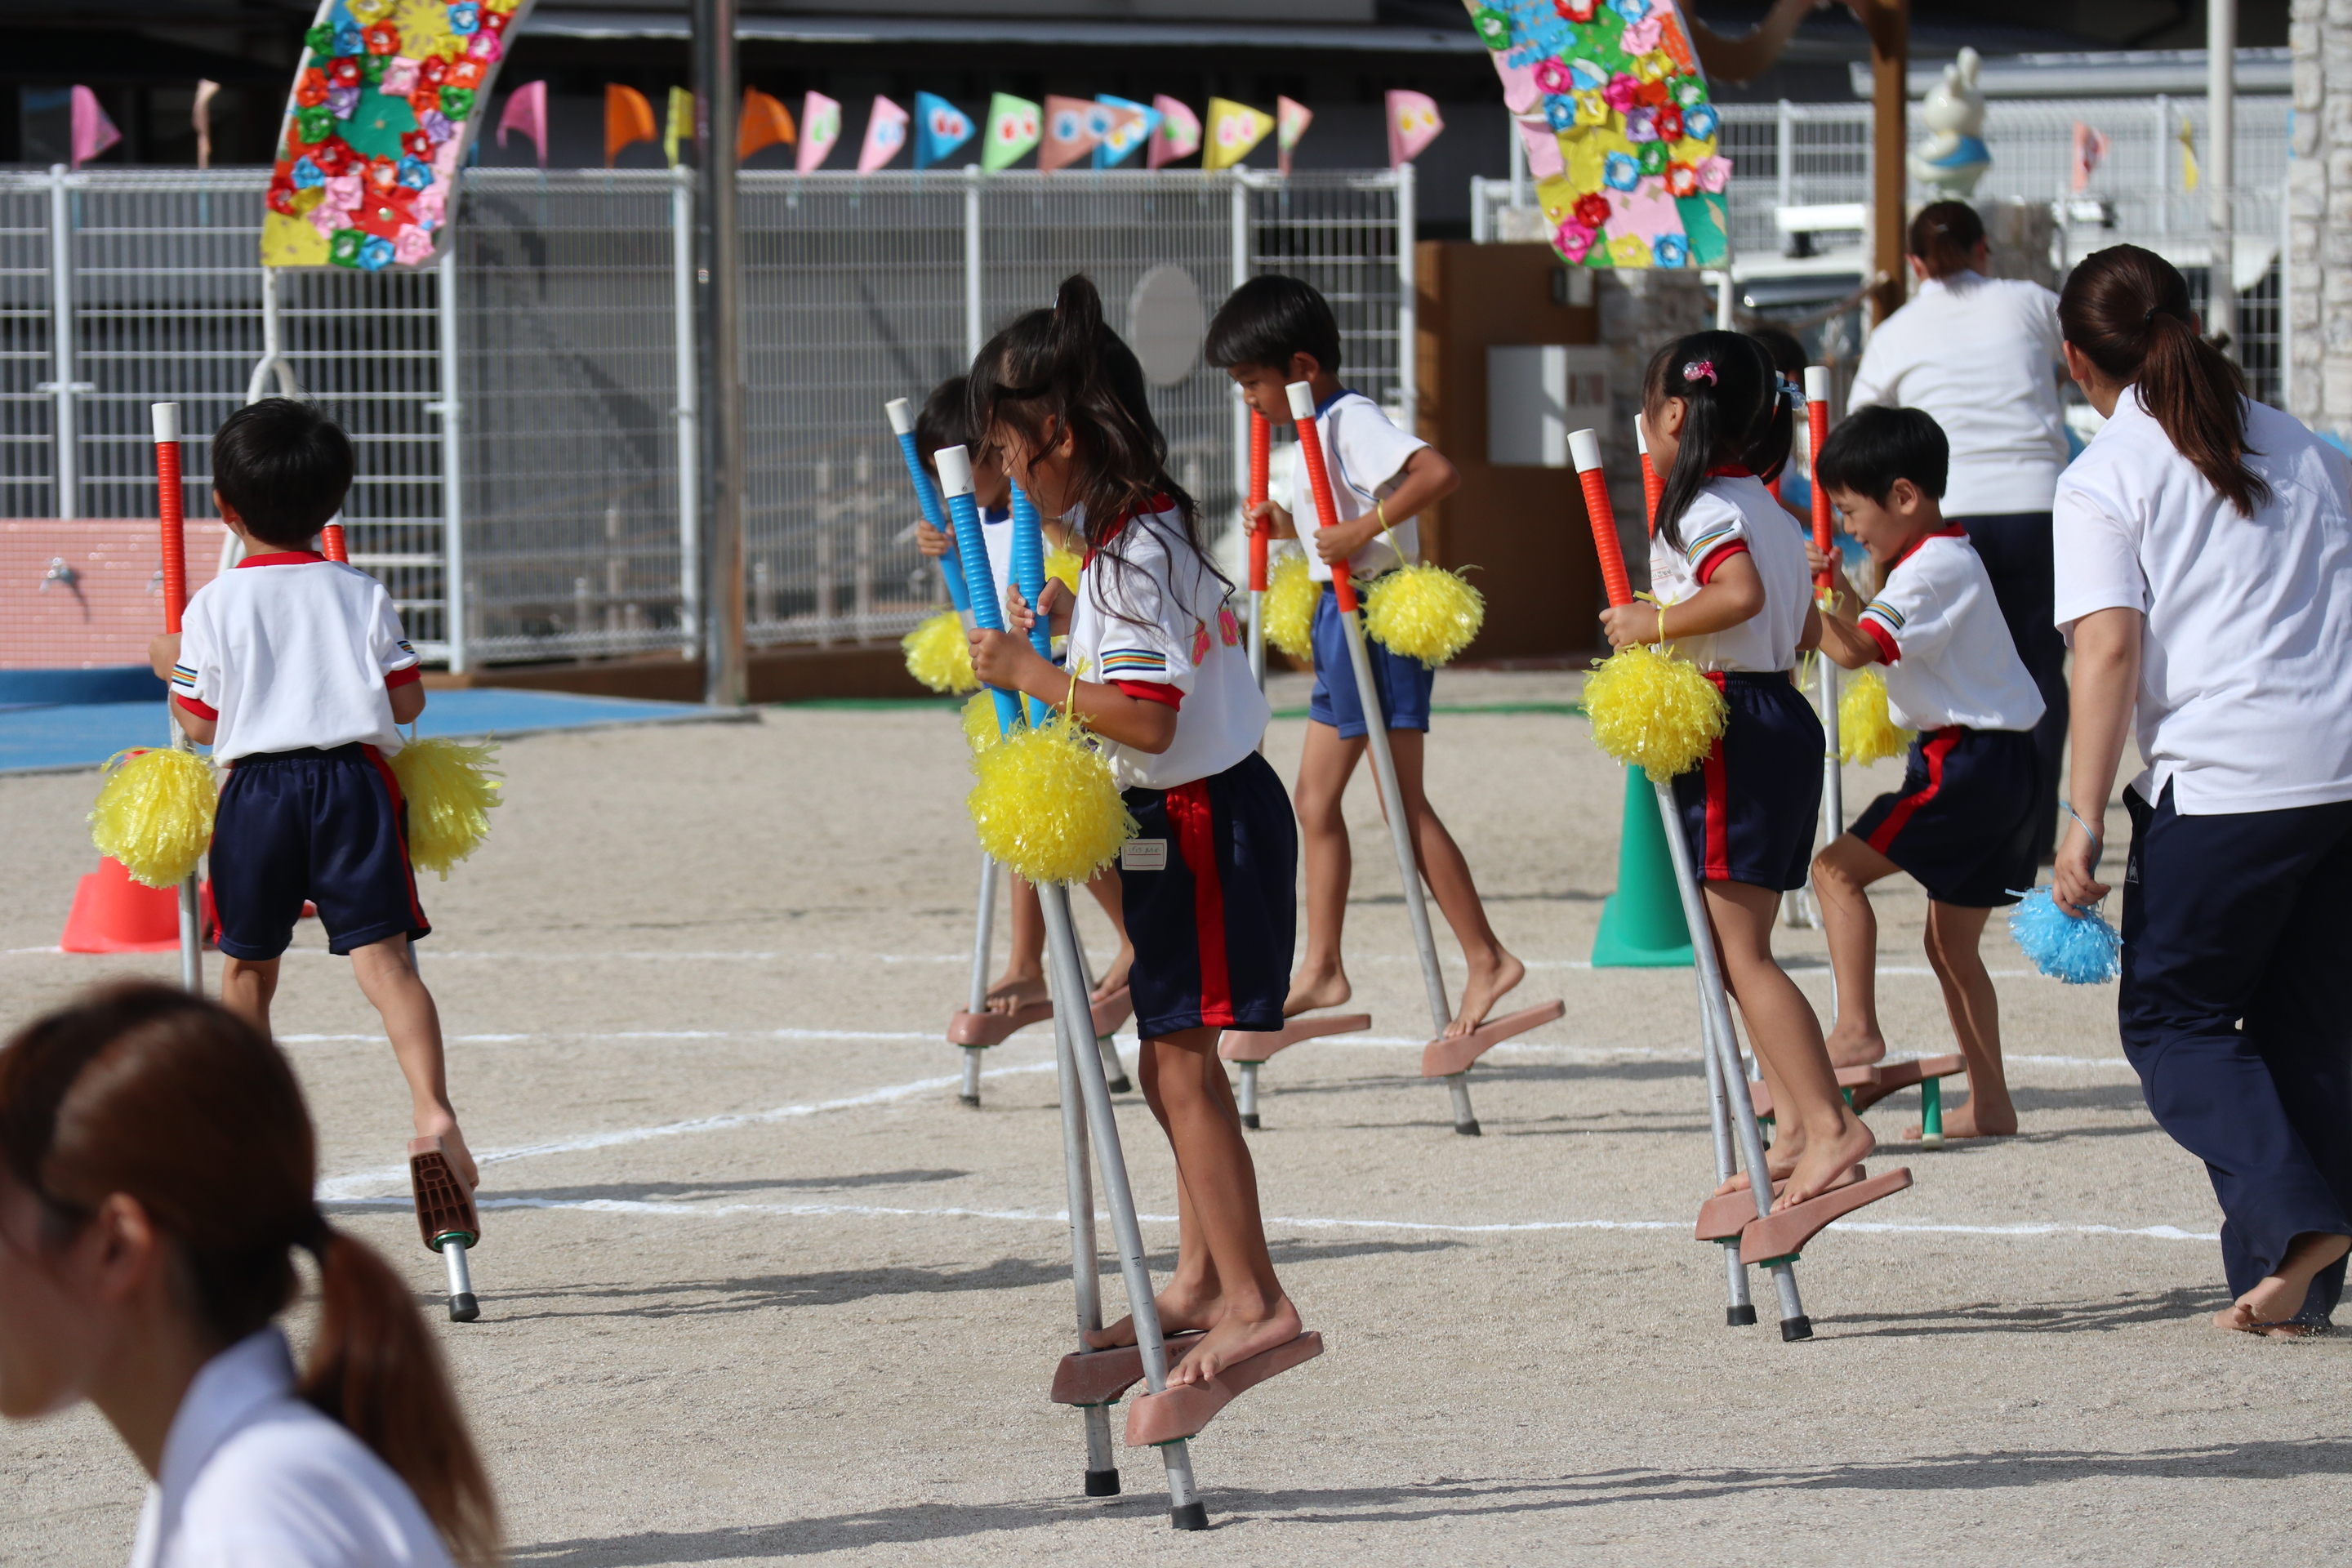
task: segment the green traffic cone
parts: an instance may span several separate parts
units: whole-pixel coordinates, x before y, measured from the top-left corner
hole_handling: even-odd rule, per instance
[[[1618,890],[1606,899],[1591,958],[1594,968],[1689,966],[1694,962],[1693,950],[1657,803],[1656,789],[1639,768],[1629,768],[1621,843]]]

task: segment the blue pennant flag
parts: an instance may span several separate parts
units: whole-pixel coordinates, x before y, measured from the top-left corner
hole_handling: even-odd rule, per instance
[[[1165,116],[1161,111],[1150,106],[1109,95],[1097,95],[1096,103],[1106,110],[1116,111],[1106,115],[1105,133],[1093,153],[1093,166],[1097,169],[1113,167],[1147,144]]]
[[[941,163],[972,137],[975,129],[971,120],[945,99],[928,92],[916,93],[916,133],[912,165],[919,170]]]

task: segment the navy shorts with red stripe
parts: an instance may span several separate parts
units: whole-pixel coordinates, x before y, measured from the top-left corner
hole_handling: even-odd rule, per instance
[[[315,904],[333,953],[341,954],[393,936],[424,937],[431,931],[420,905],[407,847],[404,805],[393,772],[373,747],[354,742],[344,746],[246,755],[235,762],[219,798],[210,864],[221,952],[254,963],[277,958],[287,949],[306,900]]]
[[[1707,676],[1724,692],[1727,711],[1727,728],[1704,763],[1673,780],[1675,801],[1694,864],[1703,881],[1743,882],[1784,892],[1805,884],[1820,806],[1826,740],[1818,717],[1785,672],[1721,672]]]
[[[1277,775],[1261,755],[1254,752],[1223,773],[1167,790],[1129,789],[1123,795],[1139,830],[1120,862],[1125,923],[1135,953],[1129,976],[1139,1037],[1150,1039],[1204,1026],[1268,1032],[1281,1027],[1295,936],[1297,837],[1293,806]],[[1165,845],[1164,869],[1141,868],[1160,857],[1154,842]]]
[[[1877,797],[1849,829],[1924,886],[1932,900],[1958,908],[1989,909],[2011,905],[2036,878],[2037,753],[2033,732],[1983,730],[1955,726],[1927,732],[1913,742],[1901,788]]]

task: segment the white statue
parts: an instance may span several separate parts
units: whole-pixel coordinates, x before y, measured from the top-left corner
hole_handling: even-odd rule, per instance
[[[1941,81],[1927,93],[1918,114],[1934,135],[1907,160],[1912,176],[1941,198],[1967,200],[1990,163],[1990,149],[1981,138],[1986,111],[1984,99],[1977,85],[1981,58],[1972,47],[1962,47],[1956,61],[1945,68]]]

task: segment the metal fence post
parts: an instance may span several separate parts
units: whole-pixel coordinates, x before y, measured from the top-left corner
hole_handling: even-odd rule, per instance
[[[1238,289],[1251,277],[1250,189],[1237,170],[1231,181],[1229,205],[1232,288]],[[1249,492],[1249,460],[1250,415],[1237,385],[1233,389],[1232,432],[1235,494],[1245,499]]]
[[[1784,98],[1778,100],[1776,124],[1776,193],[1778,204],[1783,207],[1794,205],[1794,169],[1795,123],[1794,108],[1790,101]]]
[[[682,164],[675,169],[671,205],[677,453],[680,601],[679,629],[683,654],[692,659],[701,649],[700,440],[698,364],[696,349],[693,171]]]
[[[462,470],[462,366],[459,338],[457,240],[454,236],[437,262],[436,317],[440,397],[434,408],[441,421],[442,555],[445,631],[448,668],[454,674],[468,669],[468,638]]]
[[[2234,274],[2235,103],[2234,55],[2238,30],[2236,0],[2207,0],[2208,40],[2208,168],[2204,171],[2210,235],[2209,285],[2204,325],[2209,335],[2228,341],[2225,352],[2242,365],[2246,358],[2240,338]]]
[[[56,516],[68,520],[80,515],[77,393],[94,388],[75,379],[78,329],[74,303],[73,279],[72,216],[66,166],[59,163],[49,168],[50,214],[50,294],[53,380],[35,388],[54,394],[53,464]]]
[[[1417,340],[1415,169],[1408,161],[1396,170],[1397,273],[1399,283],[1397,367],[1400,384],[1399,398],[1403,427],[1410,434],[1418,434]]]
[[[977,358],[983,342],[982,332],[983,309],[982,281],[981,168],[970,163],[964,167],[964,227],[965,353],[967,365]]]

